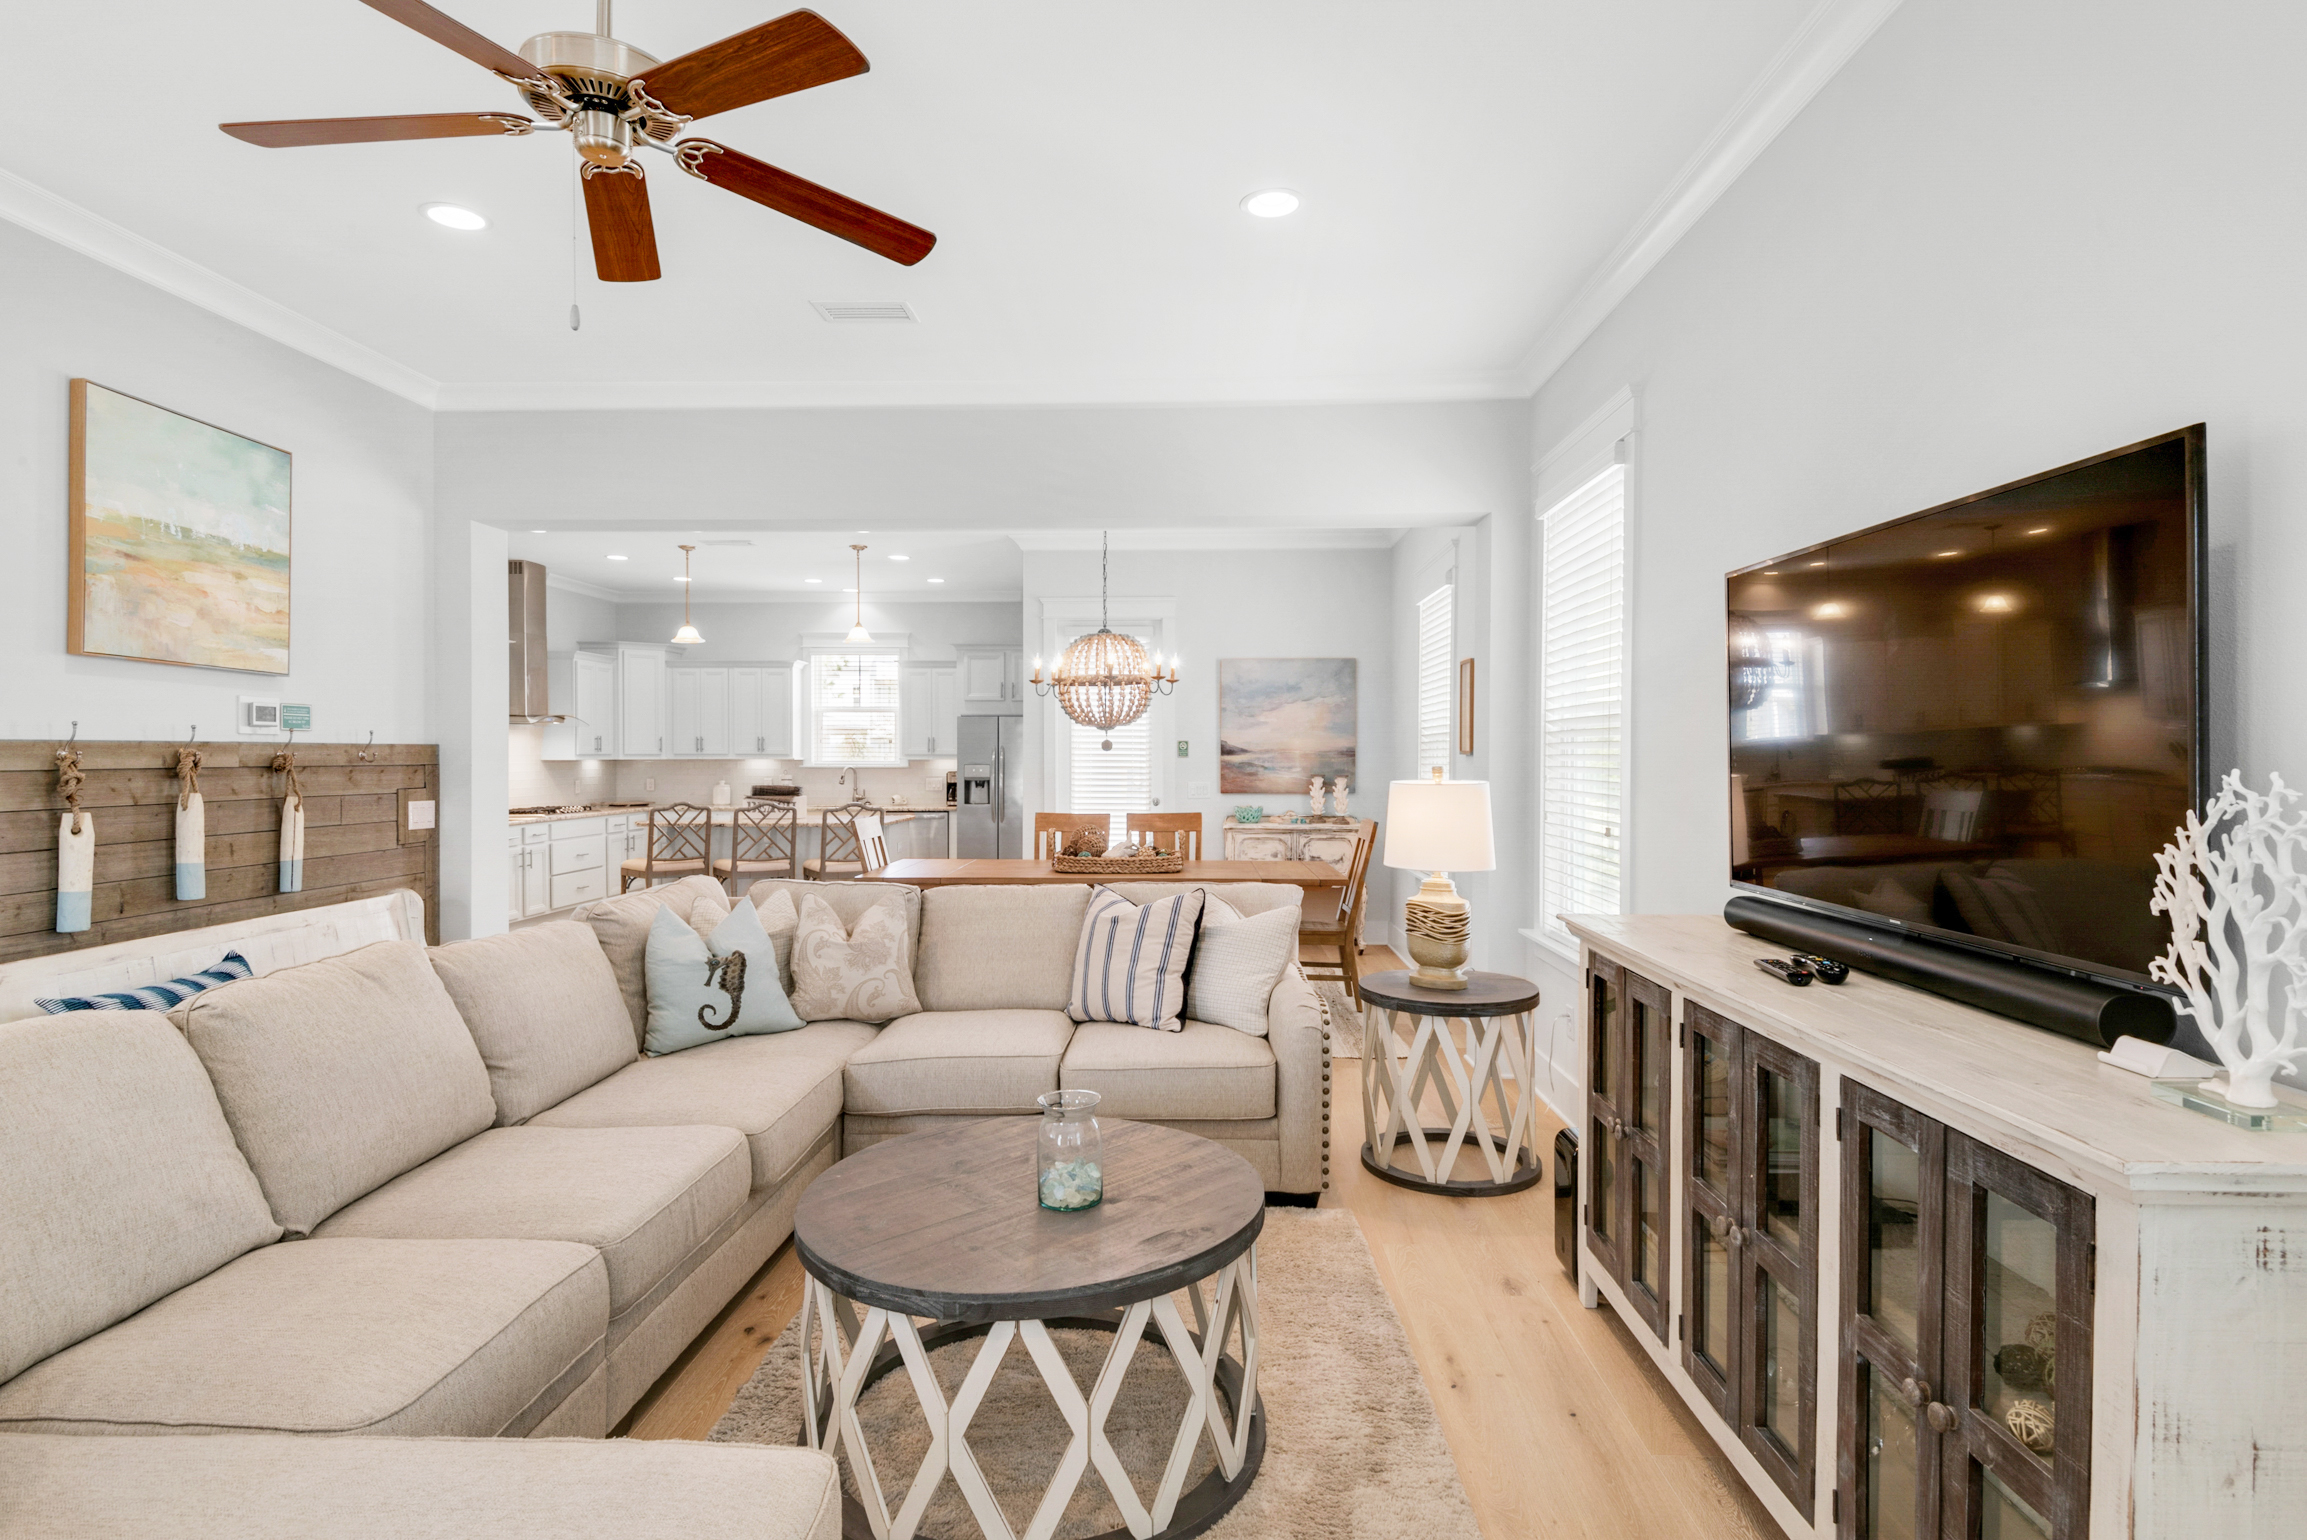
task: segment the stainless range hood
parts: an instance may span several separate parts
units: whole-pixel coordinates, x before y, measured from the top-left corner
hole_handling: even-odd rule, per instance
[[[553,714],[549,691],[546,631],[547,582],[545,566],[536,562],[515,560],[508,563],[509,681],[509,720],[530,723],[565,720]]]

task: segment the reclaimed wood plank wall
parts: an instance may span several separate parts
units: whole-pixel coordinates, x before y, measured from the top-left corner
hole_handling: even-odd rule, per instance
[[[205,761],[198,778],[206,809],[207,898],[182,903],[174,897],[173,815],[180,784],[172,772],[181,742],[81,742],[81,808],[95,817],[97,836],[91,928],[71,935],[54,932],[58,825],[66,804],[57,792],[56,740],[0,741],[0,962],[330,904],[407,887],[422,897],[428,940],[438,943],[438,829],[409,830],[404,809],[410,793],[438,795],[437,745],[295,744],[307,815],[304,890],[285,894],[278,890],[278,829],[285,778],[269,768],[280,742],[200,742]]]

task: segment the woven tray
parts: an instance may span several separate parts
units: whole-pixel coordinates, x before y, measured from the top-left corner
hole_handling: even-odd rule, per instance
[[[1067,875],[1124,876],[1154,876],[1183,874],[1184,858],[1182,852],[1168,852],[1148,858],[1137,858],[1059,854],[1051,858],[1054,872]]]

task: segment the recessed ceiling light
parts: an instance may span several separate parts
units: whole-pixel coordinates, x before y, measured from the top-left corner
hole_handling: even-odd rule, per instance
[[[1240,205],[1245,212],[1257,217],[1271,219],[1284,217],[1292,213],[1299,207],[1300,199],[1294,192],[1277,188],[1258,191],[1243,198]]]
[[[2029,529],[2025,533],[2029,535],[2038,535],[2050,532],[2050,527],[2046,526]]]
[[[1962,553],[1958,550],[1945,550],[1934,553],[1936,558],[1945,558],[1958,556]]]
[[[815,577],[809,577],[802,580],[807,584],[816,584],[821,583],[822,579]]]
[[[461,231],[476,231],[486,228],[489,222],[484,216],[472,210],[453,204],[436,202],[422,205],[424,214],[434,222],[448,228]]]
[[[676,575],[672,581],[683,583],[689,583],[693,580],[688,575]]]
[[[625,561],[628,559],[625,555],[619,554],[611,554],[607,556],[607,560],[619,562]]]
[[[858,588],[851,586],[845,586],[843,590],[845,593],[854,594],[858,592]]]
[[[1825,560],[1818,560],[1807,563],[1811,567],[1822,567],[1828,564]]]
[[[1760,575],[1773,577],[1781,575],[1777,570],[1769,570]]]
[[[897,562],[905,562],[911,560],[908,554],[892,554],[888,555],[889,560]]]
[[[1812,612],[1815,617],[1821,619],[1833,619],[1844,618],[1848,613],[1848,607],[1839,601],[1830,601],[1817,606]]]
[[[943,584],[946,580],[941,577],[932,577],[926,580],[932,584]]]
[[[541,529],[533,529],[530,533],[537,535],[547,534],[548,530]]]

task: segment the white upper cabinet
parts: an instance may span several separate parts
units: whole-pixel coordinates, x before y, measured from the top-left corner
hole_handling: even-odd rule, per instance
[[[994,647],[957,647],[958,702],[962,714],[1022,714],[1026,679],[1022,649]]]
[[[618,741],[621,758],[659,758],[667,754],[666,693],[667,660],[663,647],[654,645],[617,643],[611,649],[616,661],[618,692]]]
[[[902,670],[900,706],[902,753],[909,759],[929,758],[954,754],[958,682],[956,665],[937,663],[908,663]]]
[[[679,667],[667,669],[670,757],[727,758],[732,753],[732,670],[725,668],[700,668]]]
[[[545,723],[541,758],[560,761],[617,757],[616,667],[611,658],[598,653],[582,652],[550,654],[548,668],[551,708],[563,720]]]
[[[728,704],[725,757],[793,757],[797,754],[793,716],[795,663],[736,666],[728,670],[727,696]]]

